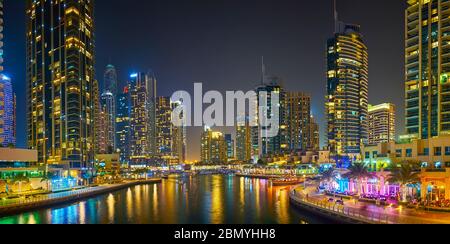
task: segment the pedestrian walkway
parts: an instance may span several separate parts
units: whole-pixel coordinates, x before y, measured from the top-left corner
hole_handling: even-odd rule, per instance
[[[324,208],[330,211],[361,219],[368,223],[399,224],[450,224],[450,213],[431,212],[418,209],[411,209],[404,207],[380,206],[374,204],[361,202],[354,200],[347,200],[339,198],[335,198],[322,194],[318,194],[316,191],[316,187],[312,186],[304,190],[301,186],[291,192],[291,197],[294,200],[300,201],[312,204],[320,208]],[[342,200],[344,205],[337,204],[336,200]],[[331,199],[335,200],[333,202],[328,201]]]
[[[48,194],[26,199],[25,198],[9,199],[0,199],[0,214],[7,213],[14,211],[24,211],[31,208],[42,207],[51,204],[56,204],[63,203],[67,201],[75,201],[82,198],[87,197],[91,197],[96,195],[110,192],[132,186],[143,184],[160,183],[162,179],[156,178],[158,179],[152,179],[136,181],[132,181],[123,183],[99,186],[76,190],[69,191],[65,192],[53,193]]]
[[[121,184],[116,184],[114,185],[105,185],[101,186],[82,189],[56,193],[52,193],[48,194],[35,196],[25,199],[26,198],[4,199],[0,199],[0,209],[3,207],[9,207],[13,205],[18,205],[38,202],[43,201],[56,199],[79,195],[84,193],[93,192],[106,189],[113,188]]]

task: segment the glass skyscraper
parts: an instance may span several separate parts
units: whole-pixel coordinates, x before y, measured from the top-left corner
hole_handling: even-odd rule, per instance
[[[94,95],[98,89],[94,76],[94,41],[93,0],[73,0],[59,1],[37,0],[26,0],[27,30],[26,34],[27,74],[27,107],[28,143],[29,147],[38,151],[38,159],[40,164],[67,166],[71,168],[83,168],[94,159],[94,116],[96,108]]]
[[[3,0],[0,0],[0,146],[7,147],[16,144],[15,131],[15,98],[13,92],[12,84],[10,78],[3,74]]]
[[[122,92],[118,96],[117,106],[116,127],[116,146],[120,153],[120,162],[126,164],[129,162],[130,152],[129,141],[130,143],[130,134],[131,98],[129,90],[129,86],[125,86]]]
[[[450,20],[450,1],[438,0],[408,0],[405,18],[406,27],[405,34],[405,59],[406,117],[406,132],[411,138],[426,139],[442,135],[446,135],[450,134]]]
[[[354,159],[360,155],[362,146],[367,143],[368,137],[368,128],[367,124],[368,118],[368,50],[364,42],[359,26],[346,24],[337,21],[335,35],[327,41],[327,87],[326,108],[328,124],[328,145],[331,151],[338,156],[347,156]]]
[[[310,95],[300,92],[286,92],[285,99],[286,117],[287,131],[286,129],[287,136],[287,140],[288,150],[292,152],[305,151],[313,148],[313,142],[312,138],[310,134],[311,114],[311,99]]]
[[[106,70],[104,74],[104,86],[103,91],[108,91],[114,95],[114,97],[118,95],[117,92],[118,81],[117,78],[117,72],[114,66],[110,64],[108,66],[107,64]]]
[[[261,133],[261,129],[266,131],[271,129],[268,127],[260,126],[258,134],[259,134],[259,156],[265,157],[266,156],[271,156],[279,154],[287,150],[288,149],[287,140],[286,129],[287,129],[285,120],[286,116],[285,111],[285,93],[283,88],[280,83],[280,79],[277,77],[272,77],[269,79],[264,79],[264,83],[256,88],[256,92],[258,99],[263,92],[267,94],[266,104],[260,104],[258,100],[258,107],[263,107],[267,117],[273,118],[275,111],[272,111],[272,105],[277,106],[279,110],[278,133],[276,136],[272,137]],[[273,104],[274,102],[272,95],[273,94],[278,96],[278,104]]]
[[[130,119],[130,158],[133,164],[145,164],[149,163],[150,158],[155,157],[156,153],[156,113],[155,109],[156,103],[156,80],[153,74],[149,73],[140,73],[132,74],[130,78],[131,114]]]
[[[11,145],[16,145],[14,122],[14,97],[10,78],[0,74],[0,145],[3,147],[7,147]]]
[[[101,129],[105,130],[105,135],[106,153],[111,154],[115,152],[116,146],[115,144],[116,140],[115,138],[116,134],[115,129],[116,131],[116,125],[115,121],[116,113],[116,103],[115,96],[110,91],[106,91],[102,93],[101,98],[101,106],[105,121],[104,122],[106,126]]]

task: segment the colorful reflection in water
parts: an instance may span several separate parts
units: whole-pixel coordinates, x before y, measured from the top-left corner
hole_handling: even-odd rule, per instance
[[[325,223],[321,219],[301,213],[289,206],[288,188],[271,187],[266,180],[252,179],[247,179],[231,176],[213,175],[211,176],[199,176],[165,180],[162,184],[137,186],[113,193],[83,201],[75,204],[37,211],[16,216],[0,218],[0,224],[107,224],[111,223],[138,224],[224,224],[273,224]]]

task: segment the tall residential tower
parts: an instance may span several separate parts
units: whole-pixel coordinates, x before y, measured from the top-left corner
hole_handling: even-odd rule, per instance
[[[450,2],[441,0],[407,0],[408,5],[405,16],[405,61],[406,115],[406,132],[410,137],[420,139],[429,139],[437,136],[450,134],[450,22]]]
[[[368,129],[367,125],[368,115],[368,50],[364,42],[359,26],[346,24],[337,21],[335,35],[327,41],[327,87],[326,108],[328,124],[328,145],[332,152],[338,156],[346,156],[353,158],[360,156],[362,146],[367,143],[368,137]]]
[[[395,141],[396,129],[395,104],[386,103],[385,104],[375,105],[377,106],[369,105],[369,140],[368,145],[377,145],[381,143],[390,142]]]
[[[13,93],[12,83],[10,78],[3,74],[3,23],[3,0],[0,0],[0,146],[6,147],[11,145],[15,146],[16,142],[15,133],[15,97]]]
[[[26,34],[27,74],[27,107],[28,143],[29,147],[38,151],[38,159],[40,164],[69,166],[71,168],[83,168],[94,159],[94,126],[95,100],[94,95],[97,84],[94,78],[94,39],[93,0],[73,0],[59,1],[37,0],[26,0],[27,30]]]

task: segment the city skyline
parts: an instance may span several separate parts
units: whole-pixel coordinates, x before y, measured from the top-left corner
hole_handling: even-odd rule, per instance
[[[401,4],[386,1],[326,0],[315,2],[292,0],[195,0],[111,1],[87,0],[26,0],[20,1],[0,0],[0,224],[322,224],[450,224],[450,0],[402,0]],[[274,239],[289,232],[280,233],[277,227],[256,229],[237,226],[213,232],[182,229],[171,234],[174,239]],[[23,22],[24,29],[12,27]]]
[[[321,141],[323,147],[325,140],[325,120],[323,104],[325,95],[326,68],[324,58],[326,47],[326,39],[333,35],[333,24],[332,1],[325,1],[318,3],[299,3],[292,1],[286,1],[276,9],[270,9],[271,1],[264,1],[258,4],[254,1],[239,2],[233,1],[208,5],[201,1],[192,3],[182,3],[174,7],[165,2],[138,2],[147,6],[151,5],[156,14],[151,19],[160,23],[179,14],[171,24],[143,27],[141,18],[130,16],[127,21],[132,28],[126,30],[126,25],[115,22],[111,17],[115,15],[118,1],[110,1],[108,6],[99,0],[95,5],[97,30],[96,35],[96,78],[103,84],[102,75],[107,64],[111,63],[118,67],[120,90],[130,73],[141,70],[153,69],[159,81],[159,95],[170,95],[176,89],[191,89],[193,82],[203,81],[208,89],[226,90],[237,89],[250,90],[257,84],[260,76],[260,56],[265,55],[268,73],[282,77],[288,90],[297,90],[311,94],[313,115],[316,117],[321,128]],[[403,46],[404,16],[397,14],[404,11],[406,3],[402,2],[396,3],[388,2],[391,6],[380,23],[372,20],[377,17],[365,9],[382,9],[384,4],[379,1],[367,1],[363,3],[342,0],[337,3],[340,19],[346,22],[359,24],[369,49],[369,103],[391,102],[397,105],[399,115],[403,112],[403,78]],[[7,59],[6,66],[13,79],[14,88],[18,95],[18,146],[26,148],[23,119],[25,104],[20,89],[25,80],[23,75],[25,66],[21,59]],[[19,28],[5,28],[6,49],[5,54],[9,56],[19,56],[25,51],[18,45],[13,47],[13,43],[18,43],[24,38],[25,28],[21,29],[19,24]],[[199,159],[200,137],[202,128],[190,128],[187,136],[192,153],[187,155],[189,160]],[[24,16],[11,14],[24,11],[24,4],[19,1],[5,1],[5,7],[10,8],[10,12],[5,12],[6,24],[15,21],[24,21]],[[131,33],[141,27],[149,32],[142,40],[133,40]],[[229,19],[220,14],[234,7],[238,7],[235,19]],[[398,116],[398,134],[403,134],[404,121],[402,116]],[[385,33],[400,36],[393,41],[381,36]],[[218,55],[213,59],[206,56],[212,50],[216,50]],[[308,13],[308,8],[321,9],[316,14]],[[212,26],[206,26],[202,21],[209,17]],[[193,36],[200,36],[201,45],[195,42]],[[255,20],[243,20],[247,14],[253,16]],[[181,10],[186,7],[192,10],[180,15]],[[268,36],[264,33],[273,31],[279,35]],[[240,21],[246,24],[241,27],[234,27]],[[231,132],[234,128],[226,128],[223,132]],[[383,89],[388,85],[393,88],[387,91]],[[124,44],[130,43],[124,49],[120,46]],[[118,28],[106,28],[107,24]],[[263,18],[270,13],[272,18]],[[255,8],[260,11],[251,11],[250,8]],[[218,17],[210,13],[219,13]],[[199,10],[202,14],[196,17]],[[243,29],[250,33],[242,33]],[[307,27],[301,23],[308,23]]]

